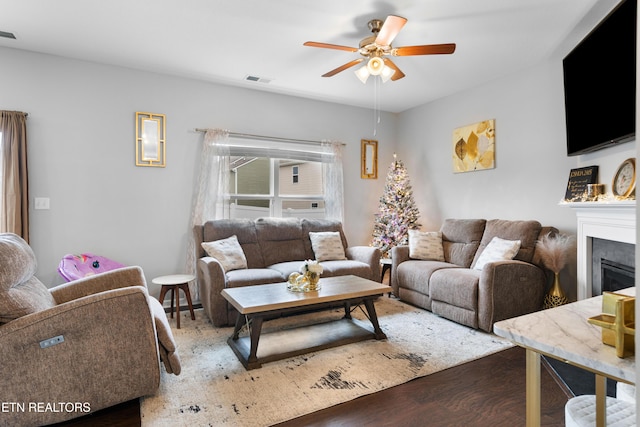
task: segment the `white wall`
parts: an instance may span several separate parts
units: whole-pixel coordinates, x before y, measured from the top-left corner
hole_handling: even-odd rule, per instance
[[[0,109],[24,111],[28,113],[31,243],[38,260],[38,276],[48,287],[62,282],[55,269],[64,254],[87,252],[103,255],[127,264],[142,265],[149,282],[155,276],[184,270],[193,186],[196,178],[202,134],[195,132],[195,128],[218,127],[240,132],[314,140],[331,139],[345,142],[344,168],[346,208],[345,229],[350,245],[369,244],[377,199],[382,192],[384,180],[361,180],[360,175],[360,138],[371,138],[372,111],[235,87],[226,86],[10,49],[0,48],[2,68]],[[135,167],[135,111],[167,114],[167,168]],[[382,165],[392,157],[395,117],[384,113],[378,132]],[[50,197],[50,210],[33,210],[34,197]]]

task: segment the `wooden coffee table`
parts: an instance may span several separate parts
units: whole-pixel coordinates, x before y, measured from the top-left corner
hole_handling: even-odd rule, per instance
[[[240,312],[233,333],[227,342],[247,370],[258,368],[265,363],[328,348],[369,339],[386,339],[384,332],[380,329],[374,305],[374,300],[385,293],[390,292],[390,286],[355,276],[324,277],[320,280],[321,290],[303,293],[288,291],[286,283],[260,285],[223,289],[221,295]],[[342,304],[345,308],[345,316],[339,320],[302,327],[273,332],[261,335],[263,321],[267,318],[276,317],[284,313],[290,313],[327,308]],[[364,305],[374,331],[372,331],[351,318],[351,307]],[[249,336],[240,338],[239,333],[245,323],[250,326]]]

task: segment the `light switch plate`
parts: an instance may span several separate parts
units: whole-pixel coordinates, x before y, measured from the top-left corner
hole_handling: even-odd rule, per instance
[[[34,203],[34,208],[37,210],[48,210],[50,207],[50,200],[49,198],[41,197],[36,197]]]

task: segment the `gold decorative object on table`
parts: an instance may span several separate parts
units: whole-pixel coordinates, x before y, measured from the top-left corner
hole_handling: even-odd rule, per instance
[[[536,247],[536,251],[540,256],[542,263],[554,273],[554,282],[551,288],[545,296],[543,306],[544,309],[551,308],[563,305],[569,302],[560,284],[559,274],[566,264],[570,249],[575,245],[575,237],[563,234],[557,234],[553,235],[550,233],[538,240]]]
[[[614,346],[618,357],[622,358],[626,355],[633,355],[635,350],[635,297],[619,294],[612,292],[603,292],[603,302],[602,306],[603,314],[588,318],[589,323],[602,327],[602,342],[607,345]]]
[[[322,266],[318,261],[312,260],[307,260],[300,266],[300,273],[290,273],[287,284],[287,289],[296,292],[308,292],[320,290],[319,280],[324,268]]]

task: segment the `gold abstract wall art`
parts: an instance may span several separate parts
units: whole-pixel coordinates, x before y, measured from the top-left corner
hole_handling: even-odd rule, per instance
[[[495,168],[495,120],[491,119],[458,128],[453,131],[453,169],[454,173],[468,172]]]

